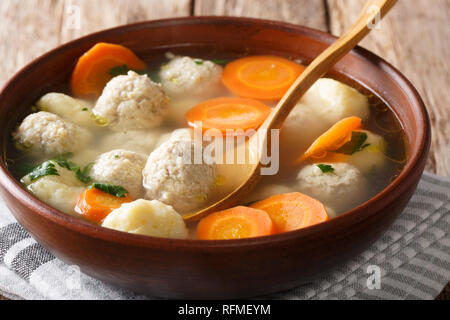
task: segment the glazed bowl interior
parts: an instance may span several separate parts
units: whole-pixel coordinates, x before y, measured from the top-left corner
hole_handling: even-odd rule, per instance
[[[103,31],[71,42],[53,50],[24,67],[5,85],[0,96],[0,126],[2,157],[0,172],[0,181],[5,191],[36,215],[69,230],[119,244],[129,244],[141,247],[168,246],[167,250],[179,249],[193,251],[205,248],[250,247],[254,245],[269,245],[274,248],[278,242],[310,236],[325,232],[331,228],[343,228],[347,221],[358,221],[369,220],[407,191],[418,181],[422,172],[430,141],[430,130],[428,117],[424,105],[412,85],[397,71],[382,59],[359,47],[352,51],[329,72],[329,76],[376,95],[389,105],[401,124],[405,134],[408,154],[407,163],[398,177],[379,194],[356,208],[324,223],[304,229],[267,237],[226,241],[179,240],[148,237],[124,233],[103,228],[64,214],[48,206],[29,194],[9,172],[5,164],[11,133],[23,117],[30,112],[30,106],[42,95],[51,91],[67,91],[71,72],[79,56],[98,42],[118,43],[130,48],[140,57],[147,61],[168,51],[194,55],[199,52],[204,57],[221,57],[225,53],[240,56],[250,54],[273,54],[298,59],[307,64],[336,39],[325,33],[304,27],[256,19],[200,17],[157,21],[140,23]],[[71,261],[70,253],[62,253],[47,243],[56,255]],[[88,272],[95,274],[94,267],[85,267]],[[11,208],[17,217],[20,209]],[[353,254],[356,250],[349,250],[347,254]],[[379,236],[381,228],[375,232]],[[277,288],[286,288],[286,284]]]

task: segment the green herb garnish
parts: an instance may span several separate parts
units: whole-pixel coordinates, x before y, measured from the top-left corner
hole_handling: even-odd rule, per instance
[[[198,65],[202,65],[203,64],[203,60],[199,59],[195,59],[194,62]]]
[[[82,182],[86,184],[92,181],[92,179],[89,175],[90,170],[92,167],[94,163],[91,163],[82,168],[73,162],[67,160],[69,159],[66,159],[74,155],[70,153],[69,153],[58,156],[58,157],[52,161],[55,161],[58,165],[71,171],[75,173],[76,177]]]
[[[59,176],[59,174],[56,168],[54,163],[47,161],[36,167],[33,171],[29,173],[29,177],[31,182],[43,177],[53,175]]]
[[[324,173],[329,173],[334,172],[335,168],[334,170],[333,166],[324,164],[317,164],[316,166]]]
[[[61,155],[54,159],[51,159],[59,165],[59,166],[67,169],[71,171],[74,171],[80,167],[76,165],[76,164],[72,162],[67,160],[63,155]]]
[[[159,72],[141,71],[137,71],[137,73],[142,75],[143,74],[147,74],[147,75],[153,82],[157,83],[161,83],[161,79],[159,75]]]
[[[92,181],[92,179],[89,175],[91,169],[94,164],[94,162],[90,163],[82,168],[78,168],[75,172],[76,177],[82,182],[86,184]]]
[[[131,70],[128,66],[124,64],[125,65],[115,67],[111,69],[110,68],[109,74],[114,77],[117,76],[121,75],[125,75]]]
[[[229,61],[230,60],[224,59],[212,59],[211,61],[216,64],[221,65],[226,65]]]
[[[82,111],[88,111],[89,109],[85,107],[86,108],[82,108]]]
[[[153,81],[157,83],[161,83],[161,80],[158,73],[156,72],[150,72],[147,70],[135,70],[131,69],[126,65],[121,65],[123,66],[118,66],[111,69],[110,68],[109,74],[114,77],[117,76],[122,75],[126,75],[129,71],[133,71],[139,74],[140,75],[146,75]]]
[[[365,144],[366,141],[368,137],[367,133],[358,131],[353,131],[352,134],[351,141],[348,142],[335,151],[335,152],[350,155],[352,155],[357,152],[361,151],[370,145],[371,144]]]
[[[91,189],[95,188],[109,194],[113,195],[117,197],[125,197],[125,196],[130,193],[124,188],[120,186],[98,183],[94,183],[90,186],[90,190]]]
[[[23,177],[27,175],[33,171],[36,167],[36,165],[33,165],[29,163],[19,163],[17,164],[16,164],[15,168],[20,177]]]

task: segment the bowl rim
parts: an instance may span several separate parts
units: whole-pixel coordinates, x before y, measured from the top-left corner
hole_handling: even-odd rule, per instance
[[[269,236],[230,240],[169,239],[135,234],[113,230],[93,224],[80,218],[69,215],[53,208],[32,195],[16,180],[8,170],[3,160],[0,161],[0,183],[11,195],[34,213],[59,225],[70,230],[92,237],[117,243],[141,247],[148,247],[163,248],[167,250],[200,250],[238,248],[248,249],[249,247],[275,245],[280,242],[303,238],[313,234],[323,232],[341,223],[354,218],[366,219],[391,202],[408,187],[407,179],[427,155],[431,141],[431,129],[429,116],[424,103],[418,92],[409,80],[396,68],[379,56],[357,45],[350,53],[360,59],[365,59],[377,64],[384,72],[394,79],[409,97],[409,104],[416,104],[416,108],[419,112],[416,116],[423,125],[417,135],[419,142],[417,149],[410,148],[408,161],[400,175],[386,187],[370,199],[356,207],[326,222],[301,229]],[[331,44],[337,37],[323,31],[300,25],[284,22],[264,19],[237,17],[203,16],[182,17],[143,21],[119,26],[98,31],[62,44],[34,59],[16,72],[3,86],[0,91],[0,99],[6,90],[26,74],[27,70],[40,63],[72,47],[94,40],[107,34],[126,32],[135,29],[149,28],[161,26],[173,26],[195,24],[240,24],[253,25],[260,24],[279,30],[301,34],[327,44]],[[383,203],[380,199],[387,199]]]

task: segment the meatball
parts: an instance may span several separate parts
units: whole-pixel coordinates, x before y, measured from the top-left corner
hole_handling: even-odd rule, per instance
[[[48,93],[42,97],[37,101],[36,105],[40,110],[50,112],[55,114],[78,125],[85,127],[93,127],[96,125],[91,113],[92,105],[87,101],[82,100],[73,98],[67,95],[60,93]]]
[[[285,121],[280,131],[280,144],[281,158],[284,163],[291,163],[309,147],[321,134],[327,130],[328,126],[327,122],[325,121],[316,114],[312,108],[306,105],[299,103],[293,109]]]
[[[296,189],[300,192],[304,193],[320,201],[326,206],[331,208],[338,214],[350,209],[359,204],[368,197],[368,187],[367,182],[359,169],[352,165],[347,163],[329,163],[335,171],[324,173],[316,164],[307,165],[299,170],[296,179]]]
[[[171,238],[184,239],[188,237],[188,231],[182,217],[170,206],[156,200],[151,201],[140,199],[133,202],[124,204],[119,208],[111,212],[103,221],[102,226],[108,228],[126,232],[149,236]]]
[[[69,152],[75,152],[83,148],[89,141],[91,137],[89,131],[61,118],[54,114],[47,112],[42,111],[32,114],[26,117],[18,128],[13,134],[14,140],[21,146],[27,148],[31,148],[32,152],[47,155],[54,155]]]
[[[370,112],[368,98],[360,93],[355,89],[347,85],[335,80],[326,78],[321,78],[305,93],[300,102],[311,107],[319,117],[325,121],[330,126],[342,119],[351,116],[356,116],[361,118],[364,120],[368,119]]]
[[[51,163],[57,171],[59,175],[50,175],[39,178],[37,180],[31,181],[30,174],[24,177],[20,180],[27,188],[30,192],[42,201],[63,212],[69,214],[74,214],[74,208],[77,202],[79,195],[84,191],[85,187],[81,181],[77,179],[74,173],[66,168],[59,166],[55,161],[47,161],[42,166]]]
[[[347,161],[361,170],[365,174],[372,172],[378,172],[387,166],[388,159],[385,155],[386,142],[383,137],[368,131],[364,131],[367,135],[367,139],[363,144],[370,144],[362,150],[357,152],[350,156]]]
[[[196,155],[202,155],[202,148],[197,146],[192,140],[181,140],[170,140],[164,143],[152,152],[149,157],[143,172],[144,182],[144,186],[146,190],[146,199],[157,200],[173,206],[177,212],[184,213],[197,209],[205,204],[209,194],[215,183],[217,171],[216,166],[212,158],[204,155],[201,163],[195,163]]]
[[[167,112],[169,101],[167,96],[159,84],[153,83],[147,75],[140,75],[130,70],[127,75],[123,75],[115,77],[107,83],[93,110],[94,114],[107,120],[110,127],[115,130],[140,129],[146,129],[155,127],[161,124]]]
[[[178,56],[176,57],[172,57],[171,61],[162,67],[160,72],[160,76],[163,88],[172,97],[183,97],[183,99],[190,97],[201,96],[205,98],[215,96],[221,88],[221,81],[222,67],[210,61],[197,59],[185,56]]]
[[[174,141],[177,140],[193,140],[194,138],[194,130],[190,128],[180,128],[168,133],[163,135],[159,138],[158,145],[160,145],[170,140]]]
[[[144,191],[142,184],[142,173],[147,157],[144,155],[130,151],[118,149],[103,154],[96,160],[91,170],[90,176],[96,181],[121,186],[125,188],[130,194],[133,199],[137,199],[143,197]]]

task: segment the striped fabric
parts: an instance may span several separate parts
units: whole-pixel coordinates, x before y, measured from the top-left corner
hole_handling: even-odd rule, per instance
[[[285,292],[258,298],[267,299],[434,299],[444,287],[450,279],[450,179],[445,179],[425,172],[416,192],[404,212],[384,235],[371,248],[322,277],[320,281],[302,286]],[[45,249],[35,242],[21,226],[14,219],[4,204],[0,200],[0,293],[7,297],[17,299],[151,299],[152,297],[140,296],[128,291],[116,288],[80,273],[76,266],[69,266],[54,257]]]

